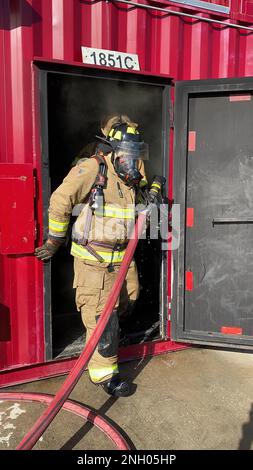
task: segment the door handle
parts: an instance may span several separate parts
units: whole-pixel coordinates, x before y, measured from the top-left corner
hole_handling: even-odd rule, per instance
[[[226,224],[248,224],[252,223],[253,225],[253,219],[247,218],[227,218],[223,217],[225,218],[217,218],[212,220],[212,224],[214,228],[215,225]]]

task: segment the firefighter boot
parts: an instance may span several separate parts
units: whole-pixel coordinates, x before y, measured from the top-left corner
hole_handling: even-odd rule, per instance
[[[127,382],[121,379],[119,374],[117,374],[109,380],[103,383],[101,383],[102,388],[104,389],[106,393],[115,397],[124,397],[132,395],[134,392],[133,390]]]

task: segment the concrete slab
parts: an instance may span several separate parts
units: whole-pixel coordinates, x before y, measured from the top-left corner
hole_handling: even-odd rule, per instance
[[[136,393],[131,397],[115,399],[106,395],[102,389],[91,384],[86,372],[72,392],[71,398],[85,404],[111,420],[118,425],[132,443],[133,448],[146,450],[197,449],[253,449],[253,357],[251,353],[242,353],[199,348],[194,348],[121,365],[122,374],[131,376],[137,387]],[[79,418],[65,411],[61,411],[37,444],[35,449],[49,449],[110,450],[115,448],[109,439],[101,432]],[[41,404],[18,402],[0,402],[0,450],[14,449],[45,407]],[[54,394],[64,381],[64,377],[58,377],[6,389],[16,391],[34,391]]]

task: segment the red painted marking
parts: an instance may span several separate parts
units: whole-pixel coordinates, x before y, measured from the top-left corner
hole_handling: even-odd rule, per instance
[[[186,226],[189,227],[193,227],[194,225],[194,208],[187,208],[186,221]]]
[[[242,335],[242,328],[236,327],[228,327],[225,326],[221,327],[221,333],[226,334]]]
[[[252,95],[248,94],[250,95],[242,95],[240,94],[236,95],[234,94],[229,96],[229,101],[231,102],[246,101],[250,101]]]
[[[196,150],[196,131],[189,131],[188,136],[188,151],[191,152]]]
[[[188,291],[192,291],[193,289],[193,273],[189,271],[185,273],[185,280],[186,278],[185,287],[186,285],[185,289]]]

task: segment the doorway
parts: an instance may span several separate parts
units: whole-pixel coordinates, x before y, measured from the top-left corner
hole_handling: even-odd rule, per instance
[[[116,112],[129,115],[132,120],[138,123],[145,140],[150,146],[150,157],[145,166],[149,184],[155,175],[167,175],[168,147],[168,133],[169,85],[159,78],[120,72],[54,65],[43,65],[40,74],[42,133],[43,169],[44,237],[47,233],[47,213],[50,194],[59,186],[71,167],[81,158],[88,158],[93,154],[95,137],[100,131],[100,121],[103,116]],[[73,260],[70,254],[70,239],[67,247],[59,251],[45,269],[45,327],[47,350],[47,359],[69,357],[78,354],[83,348],[85,337],[85,331],[75,304],[75,291],[72,287],[73,275]],[[121,341],[123,345],[136,344],[166,336],[167,306],[167,296],[164,288],[167,278],[167,262],[166,253],[161,253],[161,240],[151,240],[148,235],[146,240],[140,240],[135,257],[138,269],[141,291],[129,324]]]

